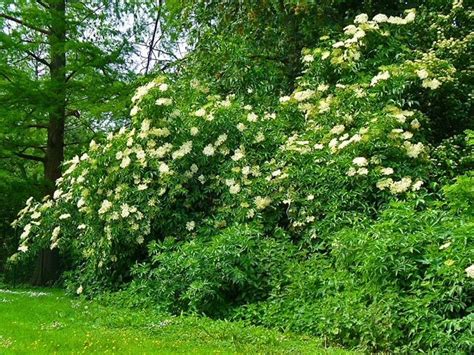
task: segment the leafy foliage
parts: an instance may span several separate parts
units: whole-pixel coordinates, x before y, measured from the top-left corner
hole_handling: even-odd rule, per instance
[[[471,317],[473,284],[472,223],[472,174],[472,145],[463,130],[472,126],[467,92],[472,88],[466,56],[473,44],[472,17],[459,1],[449,8],[408,10],[401,16],[359,14],[343,33],[319,38],[318,47],[302,51],[303,74],[295,81],[295,89],[281,97],[266,98],[269,91],[256,89],[249,99],[238,83],[236,94],[230,94],[215,81],[192,79],[178,73],[158,77],[138,88],[132,100],[132,126],[110,134],[102,145],[92,141],[87,152],[70,160],[53,196],[40,202],[30,199],[14,224],[23,227],[19,252],[11,258],[14,263],[44,247],[57,248],[71,260],[65,282],[71,291],[92,296],[125,287],[133,303],[141,298],[173,312],[197,312],[219,317],[229,316],[326,336],[333,341],[377,351],[467,351],[472,345]],[[444,192],[450,202],[442,202]]]

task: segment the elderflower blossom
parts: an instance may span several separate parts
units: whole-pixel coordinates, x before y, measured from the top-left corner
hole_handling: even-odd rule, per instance
[[[204,117],[206,114],[206,110],[203,108],[202,108],[198,110],[194,113],[195,116],[200,117]]]
[[[366,23],[368,20],[368,15],[364,13],[357,15],[354,20],[354,23],[363,24],[361,23]]]
[[[416,119],[415,119],[411,121],[411,124],[410,124],[413,129],[419,129],[421,126],[420,122]]]
[[[137,106],[136,106],[132,107],[132,108],[130,112],[130,116],[132,116],[132,117],[137,115],[141,110],[142,109]]]
[[[186,223],[186,229],[189,231],[191,231],[195,229],[195,225],[196,225],[194,221],[190,221]]]
[[[388,18],[385,14],[378,14],[373,17],[373,21],[377,22],[378,23],[383,23],[387,22]]]
[[[309,89],[301,91],[299,91],[294,93],[294,97],[298,102],[304,101],[310,98],[314,95],[314,91]]]
[[[330,133],[338,135],[344,132],[345,128],[345,126],[343,125],[337,125],[333,127],[330,131]]]
[[[269,197],[265,197],[257,196],[254,201],[257,209],[262,210],[269,206],[270,205],[272,201]]]
[[[380,72],[375,76],[372,79],[370,84],[371,86],[375,86],[379,81],[384,80],[388,80],[390,77],[390,73],[387,71],[383,71],[385,72]]]
[[[156,105],[159,106],[170,106],[172,103],[172,99],[170,98],[158,98],[155,102]]]
[[[228,138],[227,134],[223,133],[225,134],[221,134],[217,139],[214,145],[217,147],[223,144],[227,139]]]
[[[203,154],[207,156],[213,156],[215,152],[215,151],[214,147],[210,144],[208,144],[203,150]]]
[[[192,151],[192,145],[193,145],[192,141],[188,141],[184,143],[183,144],[178,150],[177,150],[172,153],[172,159],[174,160],[182,158],[188,154]]]
[[[31,219],[37,219],[41,216],[41,212],[37,211],[35,212],[31,215]]]
[[[245,154],[243,150],[243,149],[238,148],[240,149],[236,149],[233,156],[231,158],[232,160],[237,161],[245,157]]]
[[[472,278],[474,278],[474,264],[472,264],[472,265],[466,268],[465,271],[467,275],[467,277]]]
[[[364,157],[357,157],[352,160],[352,161],[354,165],[356,165],[360,167],[367,166],[368,164],[368,162],[366,158]]]
[[[61,228],[59,227],[61,226],[58,226],[54,228],[52,234],[52,238],[53,240],[57,239],[58,235],[59,236]]]
[[[407,152],[407,155],[412,158],[417,158],[424,150],[424,146],[421,142],[414,144],[408,141],[404,141],[404,146]]]
[[[381,174],[384,175],[390,175],[394,173],[394,172],[393,168],[389,167],[385,167],[387,168],[382,168],[381,170]]]
[[[391,193],[396,194],[402,193],[408,190],[412,182],[412,179],[409,177],[405,177],[400,180],[401,181],[396,181],[391,184],[389,188],[390,188]]]
[[[247,116],[247,120],[250,122],[257,122],[258,118],[258,115],[254,114],[256,113],[250,112]]]
[[[169,167],[166,163],[162,162],[159,167],[159,172],[162,174],[168,174],[170,171]]]
[[[106,199],[102,201],[102,203],[100,208],[98,212],[99,214],[103,214],[107,212],[112,206],[112,203]]]
[[[127,203],[121,205],[121,217],[123,218],[127,218],[130,214],[130,207]]]
[[[422,87],[427,88],[431,88],[429,89],[434,90],[440,87],[441,86],[441,82],[437,79],[436,78],[434,79],[427,79],[423,80],[422,85]]]
[[[417,180],[412,186],[412,191],[418,191],[424,183],[423,181],[419,180]]]
[[[265,140],[265,136],[262,132],[258,132],[255,138],[255,142],[258,143],[263,142]]]
[[[308,54],[304,56],[302,60],[305,63],[310,63],[314,61],[314,56],[312,55]]]
[[[234,184],[229,187],[229,191],[231,194],[235,194],[239,193],[241,189],[240,184]]]
[[[167,91],[169,87],[168,84],[164,83],[159,86],[159,90],[163,92]]]
[[[380,180],[376,183],[376,187],[381,190],[383,190],[390,187],[393,183],[393,179],[389,178],[384,179]]]
[[[120,165],[121,168],[123,169],[129,166],[131,162],[131,160],[129,156],[125,156],[122,160],[121,164]]]
[[[425,69],[419,69],[421,70],[417,70],[416,73],[419,78],[423,80],[427,78],[429,74],[427,70]]]

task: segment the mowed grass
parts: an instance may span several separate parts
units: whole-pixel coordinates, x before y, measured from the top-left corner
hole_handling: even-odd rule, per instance
[[[214,353],[223,354],[240,353],[247,354],[280,353],[315,354],[342,354],[347,352],[337,349],[325,349],[321,341],[315,338],[286,334],[275,331],[234,322],[217,321],[198,317],[173,317],[156,314],[152,311],[126,310],[66,296],[61,290],[17,289],[12,290],[0,289],[0,354],[37,353],[114,353],[136,354],[151,353],[196,353],[205,354]]]

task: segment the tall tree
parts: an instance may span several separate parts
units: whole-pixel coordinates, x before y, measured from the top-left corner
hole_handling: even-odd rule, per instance
[[[153,1],[112,2],[104,0],[89,1],[67,0],[4,0],[0,6],[0,94],[0,154],[3,159],[25,159],[42,164],[44,172],[44,193],[53,194],[56,180],[61,177],[61,165],[65,156],[65,146],[69,153],[80,151],[80,147],[99,131],[122,124],[127,120],[129,83],[132,76],[130,58],[134,45],[147,27],[131,15],[140,7],[154,10]],[[58,257],[53,251],[45,250],[41,254],[33,279],[34,283],[41,284],[55,279],[58,267]]]
[[[212,82],[223,92],[240,93],[247,96],[249,91],[274,101],[282,94],[292,90],[297,77],[303,70],[300,58],[301,52],[305,47],[310,48],[318,42],[320,37],[342,28],[358,13],[365,12],[372,16],[380,12],[398,16],[405,9],[421,4],[425,0],[389,0],[385,1],[359,0],[320,0],[316,1],[300,0],[247,0],[241,1],[225,0],[167,0],[166,5],[166,15],[168,35],[175,39],[185,36],[190,52],[186,59],[184,67],[190,76]]]

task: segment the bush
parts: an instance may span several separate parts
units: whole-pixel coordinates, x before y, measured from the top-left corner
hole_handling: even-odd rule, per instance
[[[129,292],[136,294],[137,298],[143,297],[143,292],[154,295],[156,303],[177,314],[183,311],[201,313],[212,316],[224,316],[234,307],[266,299],[277,281],[281,280],[288,258],[292,258],[296,252],[295,247],[283,236],[276,238],[264,237],[259,229],[254,226],[237,226],[224,229],[219,235],[199,238],[180,243],[167,239],[160,243],[149,243],[151,262],[142,264],[136,267],[133,273],[136,281],[132,282]]]
[[[322,37],[318,48],[304,50],[302,59],[305,68],[294,92],[279,98],[279,105],[247,105],[245,97],[220,93],[214,84],[182,79],[179,75],[161,76],[139,88],[132,100],[132,127],[110,134],[104,144],[91,143],[89,151],[70,160],[53,196],[38,203],[30,199],[14,224],[23,228],[19,251],[12,259],[19,260],[43,247],[58,248],[71,263],[65,276],[69,289],[92,297],[107,290],[128,289],[132,305],[141,297],[172,312],[189,311],[223,317],[231,314],[264,323],[319,334],[349,346],[361,345],[372,350],[464,350],[470,346],[467,324],[472,284],[463,270],[473,263],[468,228],[472,226],[472,206],[463,199],[473,194],[469,175],[447,190],[451,211],[435,206],[445,184],[469,169],[471,149],[462,131],[469,126],[469,85],[466,55],[473,46],[467,13],[457,1],[449,11],[408,10],[403,17],[376,16],[372,21],[363,13],[336,38]],[[450,109],[455,109],[454,119],[443,127],[439,121],[451,115]]]
[[[406,352],[416,350],[447,352],[469,352],[474,345],[472,328],[474,296],[474,280],[469,278],[468,269],[474,259],[473,243],[474,213],[465,213],[468,204],[471,209],[473,198],[460,208],[452,192],[469,189],[471,193],[474,186],[473,176],[465,176],[447,190],[455,199],[449,203],[450,210],[441,206],[418,211],[414,203],[393,203],[374,224],[357,228],[344,229],[333,235],[331,254],[313,256],[308,261],[294,265],[289,285],[266,301],[237,312],[238,317],[255,318],[263,324],[322,335],[347,346],[362,346],[374,351],[396,350]]]

